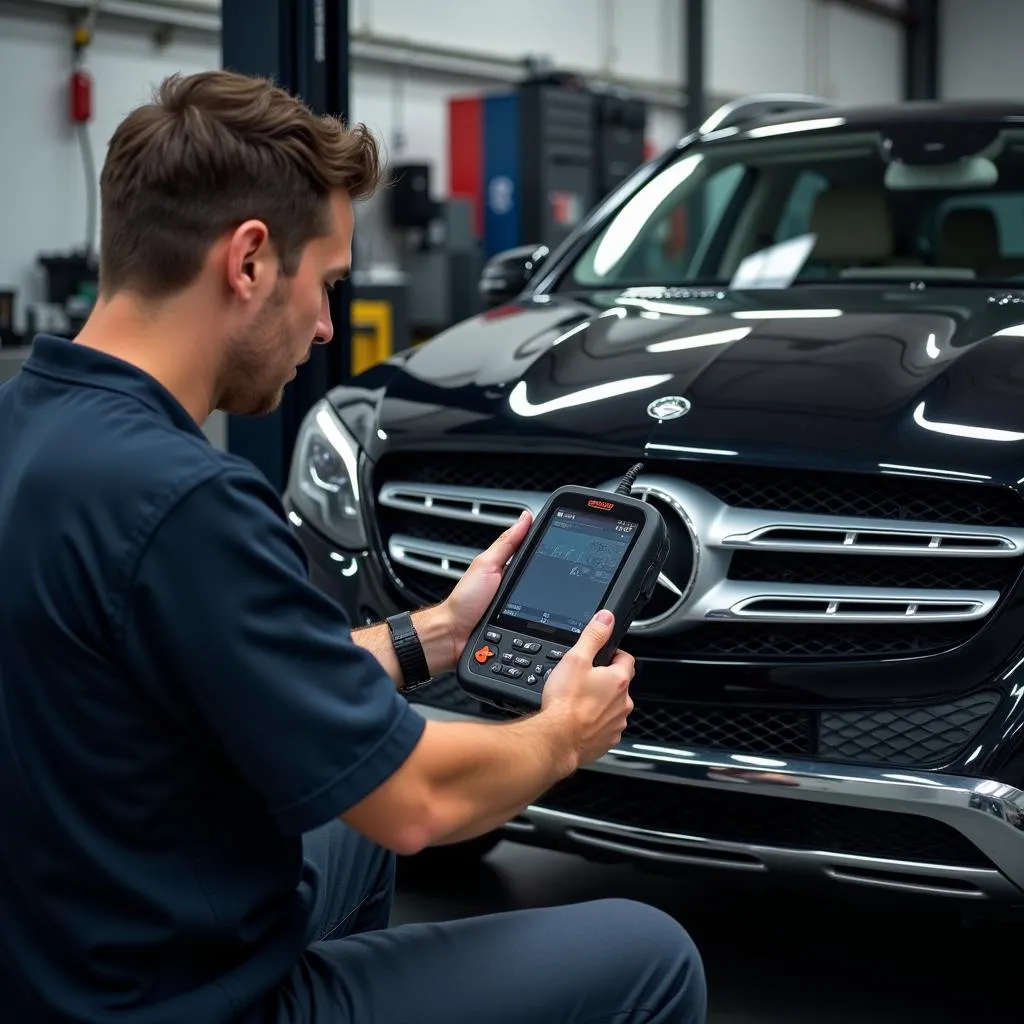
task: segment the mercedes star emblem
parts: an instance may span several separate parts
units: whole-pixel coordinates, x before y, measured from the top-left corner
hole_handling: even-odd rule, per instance
[[[686,398],[679,396],[664,396],[651,402],[647,409],[648,415],[660,422],[677,419],[687,414],[691,408],[691,403]]]

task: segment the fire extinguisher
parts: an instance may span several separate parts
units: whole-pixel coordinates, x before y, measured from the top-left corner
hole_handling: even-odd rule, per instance
[[[92,118],[93,84],[91,75],[83,68],[76,68],[71,73],[69,85],[69,113],[72,124],[79,125],[88,123]]]
[[[69,82],[69,114],[72,125],[85,125],[91,120],[93,104],[93,79],[81,64],[84,54],[92,39],[91,29],[84,25],[75,30],[73,38],[73,54],[75,66],[72,71]]]

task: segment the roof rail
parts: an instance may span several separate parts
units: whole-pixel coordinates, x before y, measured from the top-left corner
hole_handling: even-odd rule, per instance
[[[826,99],[804,94],[760,94],[740,98],[725,104],[712,113],[699,127],[698,132],[702,135],[718,130],[734,126],[741,122],[765,115],[800,110],[834,108],[836,104]]]

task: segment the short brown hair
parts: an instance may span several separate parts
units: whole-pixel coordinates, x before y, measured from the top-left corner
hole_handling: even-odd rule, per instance
[[[364,124],[347,128],[338,118],[316,115],[302,102],[267,80],[218,70],[186,76],[174,75],[163,81],[152,102],[135,109],[122,121],[111,139],[100,182],[102,218],[100,254],[100,287],[105,296],[128,288],[154,300],[185,288],[198,274],[212,242],[250,217],[265,222],[286,274],[293,274],[306,243],[328,231],[329,194],[343,189],[355,200],[368,198],[380,183],[381,163],[377,143]]]

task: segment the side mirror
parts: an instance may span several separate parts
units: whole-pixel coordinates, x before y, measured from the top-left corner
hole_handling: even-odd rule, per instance
[[[506,250],[492,257],[485,265],[479,283],[479,292],[486,308],[492,308],[514,299],[521,293],[551,252],[546,245],[529,245]]]

